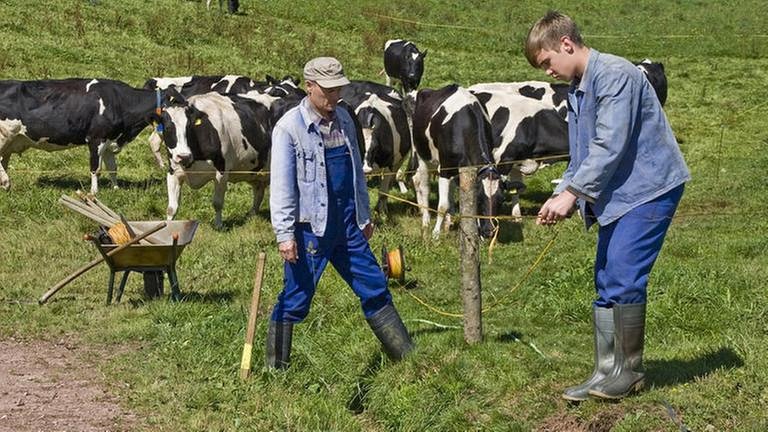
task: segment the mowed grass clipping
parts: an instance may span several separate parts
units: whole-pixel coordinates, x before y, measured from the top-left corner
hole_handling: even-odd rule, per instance
[[[577,19],[589,45],[636,61],[648,57],[665,64],[671,90],[666,110],[693,174],[650,282],[645,359],[649,389],[619,403],[586,402],[575,406],[560,401],[560,391],[588,376],[592,369],[590,309],[595,232],[585,232],[577,217],[553,229],[537,228],[529,217],[520,224],[503,222],[500,240],[491,251],[486,241],[481,257],[484,305],[496,305],[483,315],[484,342],[469,346],[463,340],[462,321],[421,306],[411,295],[448,314],[460,313],[458,239],[454,230],[437,241],[423,240],[418,211],[404,203],[390,202],[390,215],[379,224],[371,245],[375,252],[403,245],[408,266],[406,287],[391,283],[396,304],[418,348],[402,363],[386,361],[364,320],[355,296],[331,268],[322,278],[309,318],[295,329],[292,367],[286,373],[261,371],[268,314],[282,285],[282,270],[264,204],[258,216],[246,219],[251,197],[248,185],[231,185],[226,197],[223,231],[213,230],[212,188],[183,189],[178,219],[198,219],[202,225],[177,264],[184,301],[145,300],[140,275],[131,275],[121,305],[105,306],[108,269],[103,265],[81,276],[41,307],[35,302],[50,286],[99,255],[81,236],[96,229],[92,222],[56,204],[59,196],[90,187],[85,147],[52,154],[33,150],[10,160],[11,191],[0,196],[0,337],[53,340],[67,334],[112,353],[99,366],[114,393],[154,431],[200,430],[361,431],[574,430],[681,431],[669,412],[690,430],[749,431],[768,429],[764,412],[768,399],[768,316],[764,194],[768,185],[765,84],[768,80],[766,2],[684,1],[442,2],[435,1],[337,2],[241,1],[242,15],[229,16],[191,0],[49,1],[43,4],[8,0],[0,17],[0,79],[99,77],[123,80],[137,87],[152,76],[226,74],[300,76],[303,63],[317,55],[339,57],[349,78],[383,82],[381,49],[387,39],[407,38],[429,52],[422,87],[547,78],[526,63],[520,48],[528,27],[549,8],[557,8]],[[132,220],[164,220],[166,203],[165,171],[153,164],[145,132],[118,155],[120,189],[112,190],[104,180],[99,198]],[[259,251],[268,253],[253,355],[254,375],[243,383],[238,376],[256,261]],[[524,214],[534,215],[565,166],[559,163],[532,176],[522,197]],[[552,238],[555,244],[527,278],[523,278]],[[371,196],[374,203],[376,179],[371,179]]]

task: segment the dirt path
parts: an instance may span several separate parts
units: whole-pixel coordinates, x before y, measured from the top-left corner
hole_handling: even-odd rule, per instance
[[[140,429],[140,423],[135,416],[119,406],[117,398],[106,393],[95,364],[106,357],[84,350],[81,344],[68,340],[49,342],[34,341],[30,342],[9,339],[0,342],[0,432],[47,431],[126,431]]]

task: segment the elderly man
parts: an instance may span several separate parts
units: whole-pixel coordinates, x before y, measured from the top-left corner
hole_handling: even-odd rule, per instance
[[[278,121],[273,130],[270,185],[270,203],[271,219],[280,254],[284,261],[284,287],[273,310],[266,341],[266,364],[268,368],[285,368],[289,366],[293,325],[307,316],[319,280],[329,260],[359,298],[365,318],[390,358],[399,359],[412,349],[412,342],[392,302],[386,279],[367,242],[373,233],[373,226],[370,220],[369,200],[354,123],[348,112],[337,105],[341,86],[349,83],[338,60],[330,57],[318,57],[305,64],[304,73],[308,95]]]

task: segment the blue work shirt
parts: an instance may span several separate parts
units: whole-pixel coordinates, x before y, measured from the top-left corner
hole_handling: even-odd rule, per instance
[[[568,96],[569,145],[570,161],[561,182],[555,190],[556,195],[567,189],[578,197],[579,208],[588,229],[595,221],[602,226],[610,224],[632,209],[661,195],[690,180],[690,174],[671,128],[653,88],[640,70],[623,58],[590,49],[588,64],[583,76],[572,81]]]
[[[328,188],[325,160],[324,145],[318,122],[312,121],[318,117],[311,115],[308,97],[305,97],[298,106],[294,107],[282,116],[273,129],[272,137],[270,177],[270,209],[272,226],[278,243],[294,239],[295,223],[309,223],[314,234],[320,237],[324,236],[328,215]],[[335,119],[339,122],[344,136],[345,144],[352,160],[357,224],[361,230],[370,222],[369,199],[354,122],[346,110],[337,106],[335,110]]]

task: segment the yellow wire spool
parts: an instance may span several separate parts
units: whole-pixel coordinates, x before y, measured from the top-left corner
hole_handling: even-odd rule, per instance
[[[405,272],[406,268],[402,246],[399,247],[388,252],[385,246],[382,247],[382,269],[387,277],[388,278],[396,278],[401,284],[405,283]]]
[[[120,245],[128,243],[131,239],[130,235],[127,229],[123,223],[118,222],[108,229],[108,234],[112,239],[114,243]]]

